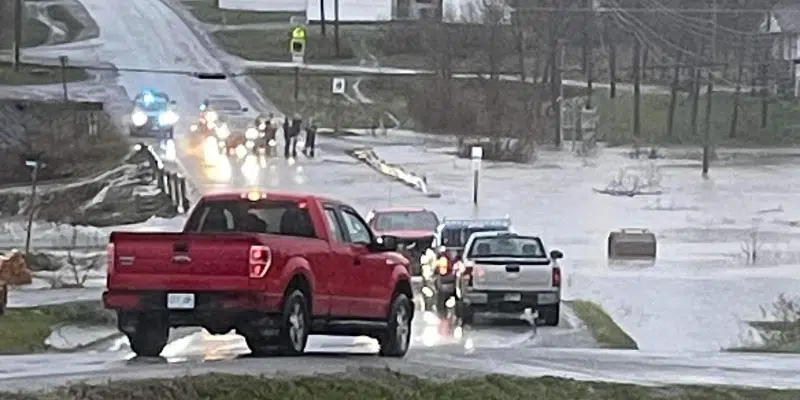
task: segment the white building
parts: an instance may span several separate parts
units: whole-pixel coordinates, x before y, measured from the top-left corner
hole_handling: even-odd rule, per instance
[[[343,22],[382,22],[398,20],[414,20],[423,18],[427,16],[434,16],[438,0],[339,0],[339,20]],[[219,0],[220,8],[229,9],[277,12],[283,11],[292,12],[306,12],[307,21],[320,21],[320,0]],[[444,17],[447,22],[478,22],[482,15],[484,0],[443,0]],[[335,13],[335,0],[324,0],[325,16],[327,20],[333,20]],[[510,16],[511,9],[501,0],[491,0],[498,2],[504,9],[506,17]]]

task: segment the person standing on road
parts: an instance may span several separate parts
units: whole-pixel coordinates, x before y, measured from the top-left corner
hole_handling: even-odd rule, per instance
[[[305,132],[306,130],[305,143],[303,152],[306,156],[314,158],[315,153],[315,144],[317,129],[315,122],[311,119],[309,126],[306,127]]]
[[[283,124],[284,148],[284,155],[287,160],[290,156],[290,150],[294,149],[296,145],[296,138],[292,134],[292,128],[289,122],[289,117],[287,116],[284,120]]]

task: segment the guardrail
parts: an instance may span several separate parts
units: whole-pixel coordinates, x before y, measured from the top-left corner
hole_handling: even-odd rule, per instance
[[[369,166],[375,170],[421,192],[427,197],[436,198],[441,197],[440,193],[432,191],[428,185],[426,177],[417,175],[411,172],[405,170],[401,167],[390,164],[381,158],[370,148],[361,148],[348,151],[348,154]]]
[[[140,143],[135,145],[135,151],[147,159],[153,172],[153,179],[160,191],[166,194],[172,199],[172,203],[180,213],[185,213],[189,211],[190,207],[190,202],[188,197],[186,177],[176,172],[169,171],[150,145]]]

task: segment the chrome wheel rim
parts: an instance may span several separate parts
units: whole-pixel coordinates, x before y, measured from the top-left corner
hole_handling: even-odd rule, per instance
[[[289,325],[288,334],[294,350],[299,351],[302,347],[305,334],[305,320],[301,304],[297,303],[293,305],[289,318]]]
[[[406,307],[402,307],[397,311],[396,318],[396,331],[395,333],[401,350],[405,350],[407,346],[409,340],[410,332],[410,322],[409,313]]]

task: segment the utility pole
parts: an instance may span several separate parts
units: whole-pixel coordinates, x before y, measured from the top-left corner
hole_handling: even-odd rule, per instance
[[[633,94],[634,98],[633,113],[633,133],[636,150],[638,151],[640,145],[641,131],[641,69],[642,55],[641,42],[638,37],[635,37],[634,45],[633,66],[634,81]]]
[[[703,151],[702,164],[702,176],[707,179],[710,166],[711,136],[711,132],[710,128],[711,122],[712,100],[713,88],[713,67],[709,66],[707,70],[707,77],[708,81],[707,86],[707,100],[705,114],[705,125]],[[717,10],[717,0],[714,0],[713,7],[713,27],[711,49],[711,59],[713,64],[716,54],[717,31],[718,29],[717,25],[718,21]]]
[[[300,70],[299,65],[298,67],[295,67],[294,74],[294,79],[293,102],[293,115],[298,113],[299,100]]]
[[[23,0],[14,0],[13,14],[14,18],[14,27],[13,50],[13,69],[16,73],[19,69],[21,55],[22,37],[23,5]]]
[[[555,121],[554,144],[556,149],[561,149],[563,140],[562,123],[562,106],[563,100],[562,67],[564,59],[564,43],[562,39],[557,40],[556,48],[553,54],[552,82],[551,86],[553,91],[552,96],[552,105]]]
[[[25,254],[26,260],[30,261],[29,256],[30,249],[31,235],[33,220],[36,210],[37,205],[36,202],[36,192],[38,181],[40,168],[43,167],[39,156],[38,155],[29,158],[25,163],[27,167],[32,168],[31,198],[29,204],[27,227],[25,246]]]
[[[340,39],[340,18],[339,13],[340,9],[339,0],[334,0],[334,30],[335,50],[335,54],[337,58],[341,58]]]
[[[321,0],[319,1],[320,7],[320,16],[321,32],[321,36],[325,37],[326,35],[326,28],[325,7],[325,0]]]

